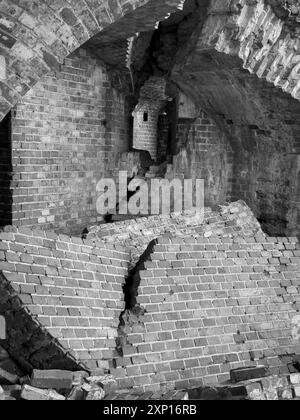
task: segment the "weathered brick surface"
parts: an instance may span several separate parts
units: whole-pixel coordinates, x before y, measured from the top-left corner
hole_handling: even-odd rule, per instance
[[[114,2],[110,2],[99,0],[86,2],[77,0],[53,2],[25,1],[12,3],[8,1],[2,0],[0,4],[0,9],[4,16],[2,25],[5,32],[1,32],[1,54],[6,60],[5,79],[1,81],[1,97],[0,116],[1,120],[12,106],[16,104],[36,83],[39,79],[50,71],[56,70],[67,56],[91,38],[111,25],[113,26],[110,32],[109,40],[116,36],[120,38],[127,34],[128,28],[135,33],[144,28],[144,18],[152,29],[156,22],[164,19],[167,14],[175,10],[182,4],[182,0],[161,1],[158,6],[157,1],[137,0],[118,0]]]
[[[141,89],[139,102],[133,113],[134,119],[134,127],[133,148],[140,150],[148,150],[154,160],[157,160],[158,146],[157,138],[158,134],[158,123],[160,114],[167,102],[168,97],[167,97],[165,92],[166,88],[166,80],[159,77],[150,77]]]
[[[68,390],[69,392],[72,388],[73,380],[73,373],[69,371],[53,370],[48,371],[46,370],[33,370],[31,378],[31,386],[42,389]]]
[[[202,34],[201,44],[207,48],[212,47],[221,53],[236,55],[243,60],[243,67],[256,75],[266,79],[290,94],[296,99],[300,99],[300,91],[298,71],[299,59],[296,54],[299,37],[294,37],[290,30],[285,30],[285,21],[277,17],[270,6],[263,0],[249,3],[245,0],[238,1],[235,5],[235,10],[230,10],[228,2],[221,6],[219,0],[212,0],[209,10],[209,16]],[[229,21],[233,29],[229,31],[227,25]],[[276,56],[276,65],[273,64]]]
[[[120,331],[120,346],[123,352],[123,358],[116,361],[117,368],[111,371],[119,378],[120,385],[152,391],[174,388],[183,389],[197,385],[201,381],[206,384],[227,381],[230,369],[264,364],[271,374],[286,373],[287,367],[279,356],[299,352],[299,341],[294,324],[299,317],[300,256],[297,239],[270,238],[262,234],[251,237],[243,236],[234,238],[206,237],[162,237],[153,245],[151,254],[144,262],[140,272],[137,301],[140,307],[125,313]],[[132,359],[132,367],[127,363]]]
[[[28,370],[33,368],[78,370],[79,365],[91,370],[108,368],[108,362],[113,356],[120,315],[124,308],[123,286],[128,268],[128,255],[122,247],[113,245],[106,245],[100,242],[96,243],[62,235],[58,236],[52,232],[33,231],[27,228],[9,228],[0,234],[0,268],[1,272],[0,289],[1,315],[5,316],[7,323],[7,339],[2,343],[6,350]]]
[[[173,159],[173,165],[171,173],[167,176],[191,178],[204,179],[205,183],[205,204],[208,206],[214,206],[225,202],[232,195],[233,159],[233,153],[232,146],[224,134],[211,118],[204,112],[200,110],[198,118],[194,119],[179,119],[177,126],[177,145],[178,153]]]
[[[22,389],[21,395],[21,399],[23,400],[34,401],[60,401],[65,400],[65,397],[57,393],[56,391],[52,390],[42,390],[28,385],[24,385]]]
[[[150,152],[152,158],[155,160],[157,159],[157,140],[158,124],[159,114],[164,104],[163,102],[158,102],[150,103],[146,102],[139,105],[138,109],[135,110],[133,114],[134,116],[134,131],[133,148],[140,150],[146,150]]]
[[[11,187],[13,191],[13,225],[37,226],[70,234],[80,234],[85,227],[97,221],[96,202],[98,195],[95,187],[106,172],[106,167],[114,158],[115,153],[127,150],[127,127],[124,106],[124,97],[112,88],[108,73],[102,63],[88,55],[85,50],[81,50],[66,60],[59,71],[43,78],[41,82],[25,96],[24,101],[15,108],[12,124],[12,145],[13,179]]]
[[[148,246],[151,241],[165,234],[171,234],[174,236],[185,236],[190,235],[193,237],[204,235],[210,237],[213,233],[225,237],[243,234],[252,236],[261,230],[260,226],[249,208],[242,202],[237,202],[225,206],[221,206],[219,211],[213,211],[207,207],[204,212],[204,217],[197,215],[194,210],[185,214],[159,215],[128,220],[112,224],[89,227],[88,239],[93,241],[98,239],[107,243],[116,243],[126,246],[131,252],[131,266],[135,265]]]

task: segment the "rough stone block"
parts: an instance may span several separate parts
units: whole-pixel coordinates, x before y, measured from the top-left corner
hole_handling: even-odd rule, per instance
[[[82,390],[84,391],[85,395],[85,399],[88,400],[92,401],[93,400],[103,400],[105,396],[105,392],[103,388],[97,384],[96,383],[92,383],[88,384],[89,383],[82,385]]]
[[[45,389],[68,390],[72,388],[73,380],[73,373],[68,371],[54,370],[33,370],[31,381],[31,386],[36,388]]]
[[[252,383],[254,384],[246,385],[246,386],[248,397],[251,400],[266,400],[266,398],[259,383]]]
[[[24,385],[22,389],[21,395],[21,399],[26,400],[44,401],[55,400],[65,400],[65,397],[52,390],[46,390],[35,388],[31,386],[27,385]]]
[[[67,400],[76,401],[81,401],[85,399],[85,393],[83,389],[79,386],[75,386],[70,393],[67,398]]]
[[[274,388],[275,389],[270,389],[266,391],[264,391],[264,394],[266,398],[266,400],[272,401],[277,400],[279,399],[278,394],[276,389]]]
[[[117,388],[117,382],[115,378],[111,375],[104,375],[106,376],[92,377],[88,378],[87,381],[87,382],[91,384],[95,384],[104,389],[106,395],[107,394],[114,392]]]
[[[12,374],[1,368],[0,369],[0,385],[13,385],[18,383],[19,379],[17,375]]]
[[[290,380],[291,384],[296,385],[298,385],[299,384],[300,386],[300,373],[295,373],[291,375],[290,376]]]

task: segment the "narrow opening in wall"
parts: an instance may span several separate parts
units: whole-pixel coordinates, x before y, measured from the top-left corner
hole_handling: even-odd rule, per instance
[[[12,224],[12,199],[11,184],[12,162],[12,152],[11,129],[11,112],[0,123],[0,225],[3,226]]]
[[[133,148],[134,136],[134,117],[132,116],[130,116],[128,120],[129,133],[128,138],[129,136],[128,142],[129,140],[129,149],[131,149]]]
[[[148,122],[149,116],[148,117],[148,112],[144,112],[143,116],[143,120],[144,122]]]

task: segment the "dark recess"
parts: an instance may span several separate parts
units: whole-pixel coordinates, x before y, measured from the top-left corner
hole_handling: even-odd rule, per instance
[[[11,113],[9,113],[0,124],[0,225],[3,226],[12,224],[12,193],[11,189],[12,169],[12,151],[11,128]]]

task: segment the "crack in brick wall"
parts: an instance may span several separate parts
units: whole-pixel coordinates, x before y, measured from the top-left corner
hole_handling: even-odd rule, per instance
[[[184,236],[191,235],[192,237],[202,235],[209,237],[214,232],[215,234],[227,236],[239,234],[252,235],[261,232],[261,227],[252,213],[245,203],[240,201],[219,207],[216,211],[206,208],[204,212],[204,220],[194,209],[184,214],[161,215],[145,217],[141,217],[134,220],[128,220],[106,225],[94,226],[89,227],[87,238],[92,241],[99,240],[109,244],[116,243],[126,247],[130,251],[131,255],[130,268],[134,269],[140,258],[146,250],[150,242],[165,234],[170,234],[178,236]]]
[[[252,237],[238,236],[234,238],[212,237],[184,238],[167,236],[158,239],[150,249],[152,253],[140,268],[137,301],[138,305],[133,309],[124,313],[120,329],[120,357],[113,361],[111,371],[118,379],[120,386],[147,392],[167,391],[171,389],[185,389],[195,386],[219,383],[229,379],[229,371],[234,368],[259,365],[265,365],[272,376],[289,372],[281,356],[298,353],[300,348],[299,337],[295,332],[299,326],[300,251],[297,239],[272,238],[259,234]]]

